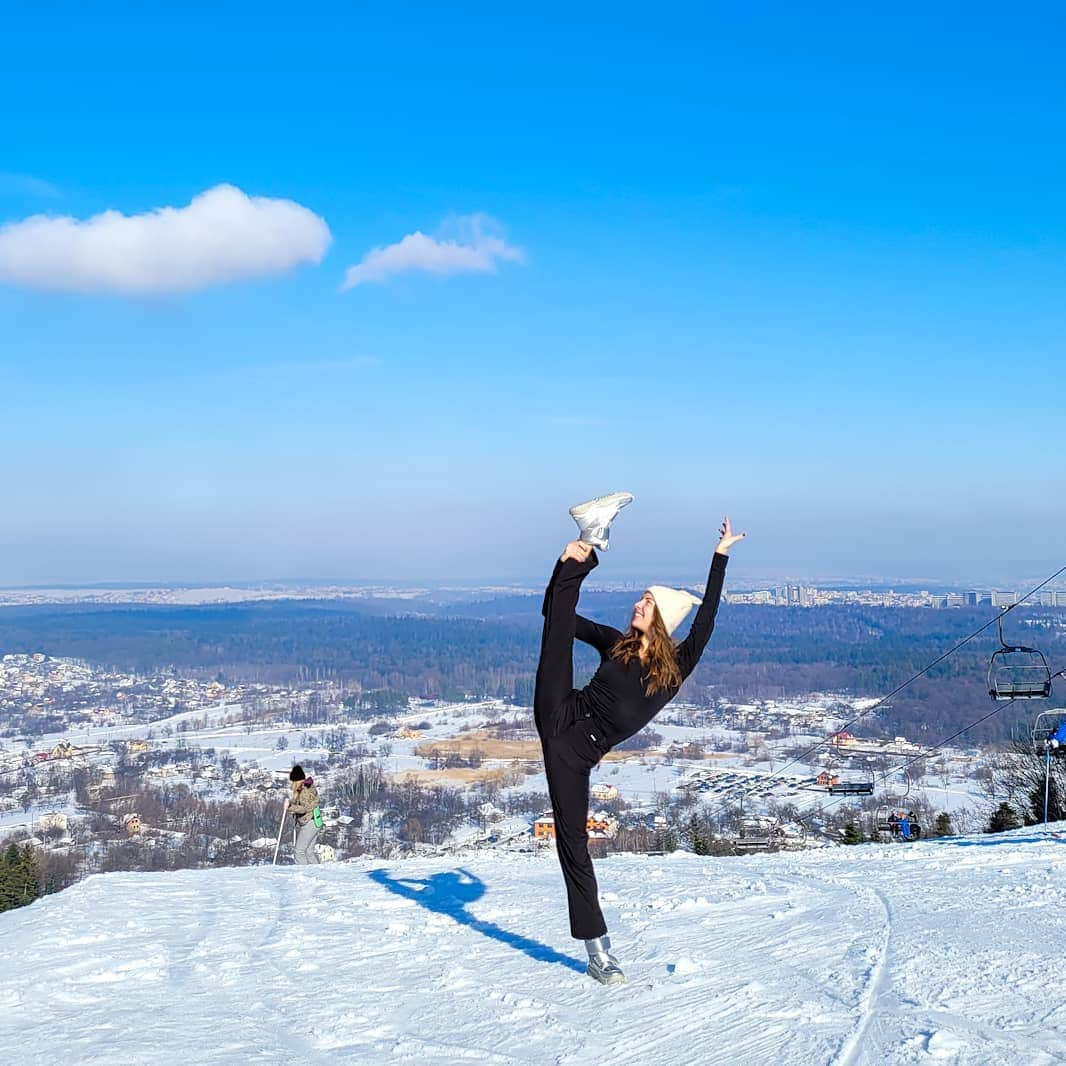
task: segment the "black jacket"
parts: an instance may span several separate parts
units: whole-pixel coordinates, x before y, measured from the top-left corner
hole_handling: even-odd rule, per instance
[[[600,651],[600,666],[586,687],[575,692],[577,717],[588,719],[597,744],[605,752],[641,730],[676,696],[678,688],[661,690],[650,696],[645,695],[645,682],[640,661],[636,657],[625,665],[610,657],[610,651],[623,634],[612,627],[600,624],[577,615],[576,638]],[[675,649],[683,682],[691,674],[699,660],[713,631],[722,592],[728,556],[715,552],[704,596],[687,636]]]

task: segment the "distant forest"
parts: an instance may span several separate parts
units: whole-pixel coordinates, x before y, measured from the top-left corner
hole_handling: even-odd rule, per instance
[[[518,595],[465,604],[405,603],[406,615],[384,615],[382,602],[288,601],[202,607],[102,607],[94,605],[17,607],[0,609],[0,654],[39,652],[82,659],[106,667],[149,674],[171,667],[178,673],[239,681],[287,682],[324,677],[424,697],[497,696],[530,704],[540,633],[540,597]],[[992,616],[988,607],[942,610],[838,606],[809,609],[724,604],[708,650],[682,695],[698,703],[792,697],[814,692],[835,692],[862,696],[881,696]],[[993,708],[985,687],[987,659],[997,645],[994,626],[893,700],[864,730],[928,741],[944,736]],[[1066,613],[1036,608],[1008,615],[1008,639],[1041,647],[1054,667],[1066,664]],[[582,611],[598,620],[622,625],[634,594],[590,592],[582,598]],[[1031,705],[1016,705],[967,736],[974,741],[1006,738],[1034,711]],[[596,668],[596,654],[578,644],[576,675],[579,685]],[[1059,703],[1066,687],[1058,683]]]

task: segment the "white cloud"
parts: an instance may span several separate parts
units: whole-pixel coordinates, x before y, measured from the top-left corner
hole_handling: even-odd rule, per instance
[[[370,250],[358,264],[348,269],[342,286],[343,291],[364,283],[381,283],[398,274],[413,271],[420,271],[442,276],[471,272],[494,273],[499,261],[525,263],[525,253],[522,248],[511,245],[499,234],[498,226],[485,215],[472,215],[456,218],[451,226],[458,231],[455,237],[430,237],[419,231],[409,234],[396,243]]]
[[[325,221],[306,208],[290,200],[250,197],[237,187],[223,184],[204,191],[183,208],[165,207],[130,217],[112,209],[83,221],[74,218],[37,215],[0,227],[0,283],[62,291],[146,294],[187,291],[241,279],[281,273],[305,262],[320,263],[332,239]]]

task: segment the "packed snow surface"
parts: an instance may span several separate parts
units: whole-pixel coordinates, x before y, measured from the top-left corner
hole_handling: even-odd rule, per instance
[[[614,856],[598,863],[604,910],[629,983],[605,989],[583,975],[582,946],[568,937],[561,879],[553,854],[418,860],[100,876],[0,918],[0,1041],[22,1063],[356,1063],[707,1064],[1056,1063],[1066,1062],[1066,849],[1059,838],[1019,831],[999,836],[722,859],[689,856]]]

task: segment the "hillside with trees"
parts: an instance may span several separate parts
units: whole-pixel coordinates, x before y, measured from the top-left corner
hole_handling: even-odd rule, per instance
[[[363,688],[415,696],[457,699],[475,695],[499,697],[530,704],[540,634],[539,597],[526,594],[464,605],[417,603],[418,614],[381,615],[379,603],[368,609],[350,601],[291,601],[203,607],[18,607],[0,611],[0,653],[33,652],[83,659],[102,666],[145,673],[167,670],[228,680],[286,681],[320,677],[355,682]],[[837,606],[803,609],[726,604],[721,609],[716,633],[683,695],[696,702],[739,702],[827,691],[866,697],[884,694],[991,617],[989,608],[938,610]],[[882,730],[919,740],[940,737],[976,717],[989,701],[984,687],[987,661],[996,644],[993,627],[897,696],[880,714]],[[1060,611],[1034,609],[1010,618],[1019,640],[1042,647],[1051,663],[1066,664],[1066,624]],[[632,593],[589,593],[581,606],[593,618],[620,624],[627,618]],[[1007,738],[1025,710],[1017,707],[973,733],[973,741]],[[579,644],[576,658],[578,683],[595,669],[596,655]]]

